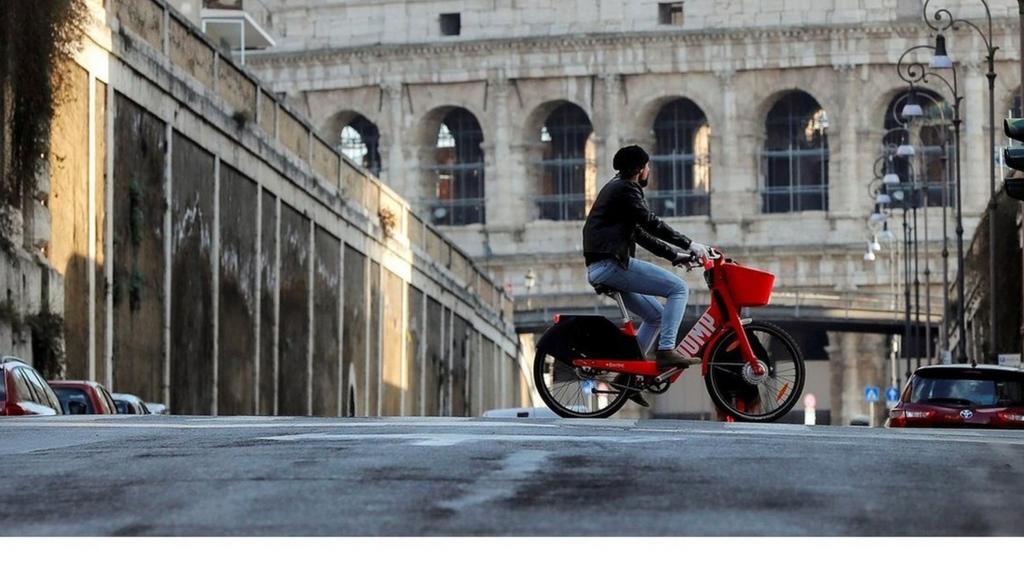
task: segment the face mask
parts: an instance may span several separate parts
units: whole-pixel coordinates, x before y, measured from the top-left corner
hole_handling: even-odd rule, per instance
[[[648,183],[648,179],[644,178],[638,180],[638,184],[643,188],[647,187]]]

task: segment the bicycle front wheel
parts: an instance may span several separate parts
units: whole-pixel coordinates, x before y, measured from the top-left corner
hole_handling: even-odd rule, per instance
[[[743,359],[736,332],[732,331],[716,342],[710,353],[705,381],[707,389],[715,406],[739,421],[754,422],[769,422],[777,420],[787,414],[797,402],[803,390],[805,374],[804,359],[796,343],[786,332],[776,325],[767,322],[755,321],[743,327],[757,359],[765,373],[757,375],[752,366]]]
[[[605,418],[617,412],[627,401],[632,388],[637,387],[639,378],[615,372],[594,370],[572,366],[554,357],[542,348],[538,348],[535,355],[534,370],[535,384],[544,403],[555,413],[564,418]]]

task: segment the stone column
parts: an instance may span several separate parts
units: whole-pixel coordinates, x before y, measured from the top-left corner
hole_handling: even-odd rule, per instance
[[[503,73],[489,79],[490,104],[493,108],[494,129],[490,137],[485,139],[484,149],[486,166],[485,171],[486,220],[487,228],[505,229],[522,227],[527,219],[523,192],[526,187],[516,186],[514,182],[522,179],[521,160],[517,163],[513,157],[511,145],[511,129],[509,117],[508,100],[510,85]]]
[[[989,197],[989,149],[985,131],[988,121],[986,80],[977,61],[964,65],[963,85],[961,89],[964,95],[963,110],[963,130],[961,146],[963,157],[963,193],[962,201],[964,214],[977,214],[984,210],[987,205]],[[971,231],[965,233],[965,252],[969,247]]]
[[[404,116],[403,95],[403,85],[399,82],[388,82],[380,86],[385,94],[387,112],[385,125],[380,128],[382,144],[386,141],[388,145],[387,162],[383,169],[381,176],[391,187],[410,200],[419,196],[419,191],[409,189],[410,180],[407,176],[410,168],[406,163],[403,147],[402,135],[406,132],[403,125]]]
[[[884,422],[885,414],[884,393],[889,381],[886,371],[887,349],[886,336],[879,334],[869,334],[845,332],[828,332],[829,345],[825,348],[831,363],[831,420],[833,425],[848,425],[855,419],[869,420],[871,407],[864,399],[864,387],[875,386],[879,388],[883,400],[875,408],[875,423],[878,427]]]
[[[858,169],[859,165],[857,150],[857,127],[862,125],[859,116],[861,105],[859,90],[862,83],[857,77],[858,70],[853,65],[840,65],[834,67],[841,79],[840,109],[834,111],[826,110],[833,119],[827,132],[830,150],[829,187],[829,212],[838,215],[852,215],[858,213],[858,196],[863,184],[866,180],[859,178]]]
[[[620,113],[623,106],[622,76],[618,74],[605,74],[600,77],[604,89],[601,105],[596,111],[594,124],[596,133],[600,135],[602,144],[597,151],[598,187],[602,186],[605,180],[615,173],[612,163],[614,154],[621,146],[620,126],[622,115]],[[647,152],[653,153],[652,149]]]
[[[757,213],[759,208],[755,201],[757,185],[756,158],[758,147],[748,150],[739,150],[740,142],[751,142],[755,135],[741,132],[742,128],[737,111],[736,89],[734,84],[735,72],[730,69],[716,74],[720,82],[721,104],[721,118],[719,127],[712,124],[711,171],[712,194],[710,199],[712,217],[718,230],[718,238],[740,238],[742,234],[740,221]],[[749,158],[741,165],[741,161],[748,153],[756,155]]]

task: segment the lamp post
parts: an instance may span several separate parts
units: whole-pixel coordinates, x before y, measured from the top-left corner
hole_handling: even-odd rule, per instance
[[[918,98],[924,98],[929,106],[929,110],[937,111],[941,132],[942,190],[943,268],[943,304],[941,345],[943,350],[948,350],[947,318],[949,281],[948,272],[948,255],[947,214],[949,174],[949,124],[946,118],[945,102],[935,97],[929,91],[917,90],[911,83],[909,89],[905,94],[902,108],[897,112],[900,102],[898,98],[892,108],[893,120],[907,129],[908,139],[913,139],[914,134],[920,146],[920,152],[910,143],[900,145],[896,152],[898,156],[916,158],[920,163],[919,169],[922,176],[923,196],[924,244],[925,324],[925,356],[929,362],[934,361],[932,344],[931,299],[931,259],[929,221],[929,212],[931,197],[931,189],[929,177],[929,149],[922,132],[926,126],[920,124],[928,120],[924,110],[918,102]],[[916,125],[917,130],[911,129]]]
[[[995,287],[996,257],[996,193],[995,170],[996,146],[995,147],[994,94],[996,74],[994,67],[994,58],[999,47],[993,44],[993,30],[991,12],[987,0],[979,0],[985,11],[987,23],[987,34],[979,26],[968,20],[956,18],[946,7],[937,9],[929,20],[928,11],[931,0],[925,0],[922,8],[924,19],[928,26],[937,32],[935,56],[931,67],[939,69],[955,69],[952,61],[946,52],[943,32],[951,29],[958,30],[958,26],[965,25],[979,34],[985,44],[986,53],[989,106],[989,150],[990,192],[988,205],[989,229],[989,273],[988,277],[989,315],[989,343],[988,355],[992,358],[999,349],[996,331],[997,291]],[[1024,0],[1018,0],[1021,13],[1024,13]],[[961,345],[961,361],[966,361],[966,356]],[[965,335],[961,332],[961,341]]]
[[[901,126],[887,131],[883,136],[883,152],[875,161],[875,177],[881,180],[883,187],[881,192],[875,192],[876,208],[869,219],[869,223],[876,219],[886,223],[892,208],[902,207],[903,249],[903,269],[904,325],[902,346],[905,362],[905,378],[909,380],[911,373],[911,351],[917,349],[915,331],[911,324],[911,295],[910,291],[911,273],[911,242],[910,225],[908,215],[909,207],[904,188],[900,178],[893,168],[893,161],[898,147],[884,143],[885,136],[897,131],[903,131],[907,129]]]
[[[526,290],[527,298],[527,307],[528,309],[532,308],[532,303],[530,297],[531,292],[535,285],[537,276],[533,268],[529,268],[524,277],[524,286]]]
[[[960,114],[962,99],[959,92],[957,71],[955,67],[950,67],[952,75],[952,82],[945,77],[929,70],[924,64],[917,62],[903,63],[909,54],[921,50],[930,50],[934,54],[938,53],[939,41],[936,46],[926,45],[919,45],[911,47],[904,52],[897,61],[897,71],[901,79],[913,86],[919,83],[927,83],[929,79],[934,79],[947,88],[953,97],[953,117],[955,160],[956,231],[957,239],[957,277],[958,299],[957,305],[958,361],[962,363],[966,362],[965,295],[962,208],[961,143],[960,135],[962,120]],[[942,59],[940,54],[940,65]]]

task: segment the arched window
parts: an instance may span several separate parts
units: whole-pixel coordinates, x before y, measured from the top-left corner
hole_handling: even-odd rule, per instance
[[[828,209],[828,176],[829,154],[826,131],[828,126],[827,114],[812,96],[797,90],[784,96],[769,110],[765,123],[766,137],[762,158],[762,212],[773,213],[804,211],[822,211]]]
[[[680,98],[663,106],[655,119],[654,128],[656,143],[651,163],[652,172],[647,199],[652,211],[661,216],[677,216],[708,215],[710,211],[709,197],[710,187],[710,129],[706,116],[697,105],[688,99]]]
[[[906,91],[895,96],[890,102],[885,113],[884,126],[886,132],[884,143],[892,148],[906,143],[913,145],[915,152],[913,157],[892,156],[892,168],[899,177],[906,195],[923,206],[924,198],[910,195],[914,187],[927,191],[928,206],[950,205],[955,175],[955,150],[950,134],[952,111],[940,96],[930,91],[914,89],[913,102],[921,107],[924,115],[909,120],[901,115],[905,106],[910,100],[910,91]]]
[[[444,116],[437,135],[433,171],[436,177],[433,197],[428,200],[428,208],[433,223],[437,225],[464,225],[485,222],[484,197],[484,156],[481,147],[483,136],[480,126],[473,114],[462,108],[455,108]]]
[[[339,143],[342,153],[354,162],[366,169],[375,176],[380,177],[381,163],[378,147],[379,141],[379,132],[376,126],[364,116],[358,114],[341,129]]]
[[[594,148],[591,139],[593,128],[586,113],[579,107],[570,103],[563,103],[550,113],[541,128],[539,137],[543,147],[543,158],[540,163],[542,174],[541,194],[537,199],[539,218],[551,220],[583,220],[586,194],[596,183],[596,170],[594,160]]]

